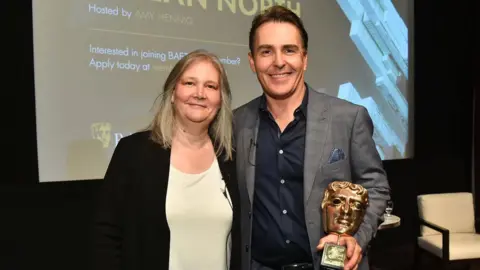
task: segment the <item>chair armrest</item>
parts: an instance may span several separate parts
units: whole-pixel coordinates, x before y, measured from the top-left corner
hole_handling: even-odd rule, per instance
[[[419,218],[420,224],[428,227],[432,229],[441,233],[442,235],[442,256],[443,260],[448,261],[449,261],[449,230],[438,225],[427,221],[421,218]]]

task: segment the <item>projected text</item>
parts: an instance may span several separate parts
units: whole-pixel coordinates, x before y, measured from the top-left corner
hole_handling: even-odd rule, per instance
[[[168,61],[176,62],[184,57],[189,52],[175,51],[167,51],[145,50],[126,47],[102,47],[90,44],[89,45],[89,51],[92,55],[89,61],[88,67],[100,71],[113,71],[114,69],[137,72],[154,70],[155,71],[169,71],[173,68],[173,64],[169,65],[155,65],[159,62],[164,63]],[[219,59],[225,65],[240,65],[241,61],[240,57],[236,57],[232,58],[227,56]],[[154,63],[146,63],[141,61],[146,60],[157,61]],[[113,58],[115,57],[120,57],[120,59]],[[105,56],[111,56],[106,59]]]
[[[209,0],[152,0],[153,2],[177,4],[181,6],[190,7],[200,7],[205,10],[209,8],[214,8],[218,11],[228,11],[235,14],[239,13],[248,16],[252,16],[265,9],[270,7],[274,5],[281,5],[286,7],[290,9],[294,12],[299,16],[301,16],[301,8],[300,1],[286,0]]]
[[[128,11],[123,8],[121,8],[118,6],[113,7],[103,6],[98,6],[95,4],[88,4],[88,8],[89,12],[99,14],[113,16],[121,16],[130,19],[132,12]]]

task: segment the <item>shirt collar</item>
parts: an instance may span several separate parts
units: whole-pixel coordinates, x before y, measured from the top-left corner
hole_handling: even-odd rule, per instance
[[[295,113],[300,112],[306,117],[307,113],[308,98],[309,90],[308,92],[308,87],[305,83],[305,93],[301,104],[295,111]],[[266,102],[266,98],[265,94],[262,94],[261,98],[260,96],[260,102],[259,109],[260,111],[264,112],[268,111]]]

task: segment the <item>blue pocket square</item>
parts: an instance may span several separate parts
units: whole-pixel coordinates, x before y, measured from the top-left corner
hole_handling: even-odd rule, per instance
[[[331,153],[330,157],[328,161],[328,164],[331,164],[338,161],[345,159],[345,155],[342,149],[334,148]]]

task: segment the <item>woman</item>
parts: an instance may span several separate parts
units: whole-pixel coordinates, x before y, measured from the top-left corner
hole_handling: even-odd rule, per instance
[[[177,63],[167,78],[156,115],[148,129],[124,138],[118,143],[106,173],[95,218],[94,235],[94,269],[105,270],[119,269],[192,270],[220,270],[240,268],[240,242],[239,198],[232,147],[232,127],[231,94],[225,71],[217,57],[205,51],[199,50],[187,55]]]

